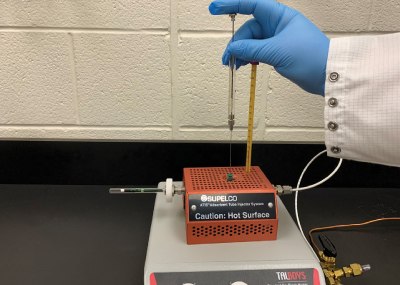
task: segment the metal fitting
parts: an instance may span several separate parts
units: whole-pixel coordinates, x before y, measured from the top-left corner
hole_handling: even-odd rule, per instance
[[[290,186],[286,185],[281,186],[283,185],[277,185],[273,187],[276,189],[278,195],[285,195],[290,194],[292,193],[292,189],[294,189]]]

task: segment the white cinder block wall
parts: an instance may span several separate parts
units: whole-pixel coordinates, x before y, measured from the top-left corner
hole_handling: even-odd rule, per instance
[[[214,140],[222,141],[228,139],[227,122],[227,69],[221,65],[221,55],[230,36],[230,19],[226,16],[211,16],[208,12],[209,0],[99,0],[75,1],[28,0],[22,1],[0,0],[0,139],[113,140],[184,140],[191,141]],[[259,67],[256,106],[255,139],[259,141],[275,141],[312,142],[323,141],[323,97],[307,94],[265,65]],[[392,32],[400,31],[400,0],[305,0],[293,1],[285,0],[284,4],[290,4],[310,18],[330,36]],[[246,136],[249,78],[250,69],[246,67],[238,71],[236,110],[237,127],[234,133],[234,140],[244,140]],[[250,17],[239,16],[237,24],[242,23]]]

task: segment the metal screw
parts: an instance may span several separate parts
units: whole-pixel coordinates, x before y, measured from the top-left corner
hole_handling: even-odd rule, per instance
[[[191,208],[192,211],[196,211],[197,208],[196,205],[192,205]]]
[[[269,208],[273,208],[274,206],[275,205],[271,202],[269,202],[268,205]]]

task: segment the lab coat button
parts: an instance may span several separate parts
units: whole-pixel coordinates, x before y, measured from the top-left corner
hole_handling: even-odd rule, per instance
[[[338,124],[334,122],[332,122],[332,121],[328,123],[327,126],[330,131],[336,131],[338,128]]]
[[[333,72],[331,73],[330,73],[329,77],[329,81],[334,82],[338,81],[339,77],[339,74],[337,72]]]
[[[332,107],[336,107],[338,104],[338,100],[335,98],[330,98],[328,101],[328,106],[334,108]]]
[[[341,152],[341,148],[337,147],[338,146],[334,146],[330,148],[332,149],[331,150],[333,154],[339,154]]]

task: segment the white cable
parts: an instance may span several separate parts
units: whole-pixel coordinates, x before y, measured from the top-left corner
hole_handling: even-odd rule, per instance
[[[314,184],[305,187],[299,188],[302,179],[306,171],[311,164],[316,159],[321,155],[326,152],[328,151],[324,150],[319,153],[310,160],[303,170],[299,178],[295,189],[291,191],[296,191],[295,196],[295,208],[296,220],[300,231],[302,236],[313,253],[318,260],[319,260],[319,258],[310,244],[304,234],[300,221],[298,209],[298,197],[299,191],[310,189],[322,184],[323,183],[329,179],[337,172],[340,167],[342,163],[343,159],[339,159],[338,165],[336,167],[332,172],[332,173],[322,180]]]
[[[312,158],[303,170],[303,171],[301,174],[295,189],[292,189],[292,191],[301,191],[306,190],[317,187],[318,186],[322,184],[331,178],[338,170],[341,166],[343,159],[339,159],[339,162],[335,169],[327,177],[320,181],[311,185],[303,187],[299,187],[303,176],[306,171],[311,164],[316,159],[321,155],[326,152],[327,152],[327,150],[323,150],[325,151],[322,151]]]

